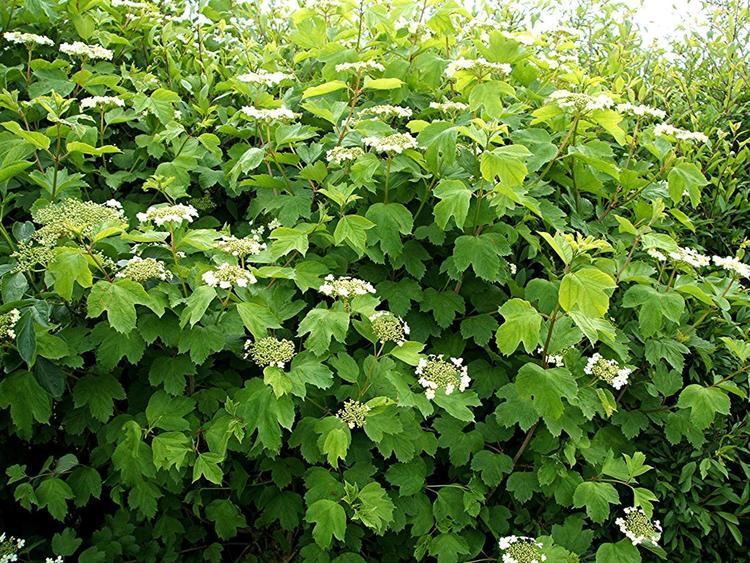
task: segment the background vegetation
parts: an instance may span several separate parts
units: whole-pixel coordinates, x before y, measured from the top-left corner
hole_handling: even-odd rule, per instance
[[[616,2],[580,1],[560,25],[541,34],[527,31],[550,6],[509,4],[470,12],[452,1],[312,2],[298,10],[233,1],[11,0],[0,4],[0,476],[0,561],[110,561],[524,561],[729,561],[746,559],[750,466],[747,395],[750,366],[746,253],[750,179],[749,12],[745,1],[706,2],[707,28],[688,33],[668,47],[644,44],[628,9]]]

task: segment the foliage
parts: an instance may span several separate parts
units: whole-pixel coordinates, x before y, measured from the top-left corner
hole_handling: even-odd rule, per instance
[[[608,3],[600,19],[571,14],[573,26],[533,36],[510,7],[477,16],[450,2],[316,2],[290,13],[222,0],[175,2],[12,0],[0,7],[5,49],[0,55],[0,341],[0,468],[5,476],[0,493],[0,549],[18,550],[23,560],[70,556],[82,561],[281,561],[522,560],[622,562],[742,558],[748,499],[748,305],[744,228],[726,219],[746,206],[748,140],[742,134],[747,91],[731,82],[747,70],[739,54],[715,78],[690,37],[673,61],[640,46],[629,23],[607,24],[622,8]],[[727,34],[707,45],[712,55],[737,47],[748,12],[734,5],[733,20],[712,19]],[[678,70],[693,68],[686,94]]]

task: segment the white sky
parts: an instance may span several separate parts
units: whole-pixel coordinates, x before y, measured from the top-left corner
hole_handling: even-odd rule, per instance
[[[679,27],[683,26],[689,29],[694,29],[699,26],[702,19],[700,5],[694,0],[629,0],[629,4],[636,6],[640,5],[635,21],[644,28],[644,35],[649,41],[653,39],[660,40],[669,35],[680,35]]]

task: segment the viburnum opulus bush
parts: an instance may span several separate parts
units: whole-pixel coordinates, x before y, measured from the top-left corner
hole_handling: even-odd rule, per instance
[[[0,433],[1,560],[160,561],[570,561],[700,560],[707,553],[742,554],[741,517],[726,509],[720,522],[705,518],[706,546],[683,532],[684,513],[661,510],[662,500],[723,467],[727,429],[743,422],[750,354],[744,247],[714,257],[688,245],[709,181],[698,164],[714,142],[706,133],[676,127],[662,108],[649,106],[649,92],[593,74],[577,61],[577,30],[562,28],[540,35],[513,30],[513,10],[472,15],[450,2],[317,2],[288,14],[243,2],[11,1],[0,8],[3,51],[0,55],[0,215],[2,227]],[[691,452],[678,481],[661,450]]]

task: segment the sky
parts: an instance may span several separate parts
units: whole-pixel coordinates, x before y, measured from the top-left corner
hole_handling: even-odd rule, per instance
[[[634,6],[640,5],[636,18],[637,23],[643,28],[645,38],[649,41],[653,39],[660,40],[667,35],[678,35],[682,32],[678,29],[681,25],[691,29],[701,24],[701,10],[696,0],[630,0],[629,3]]]

